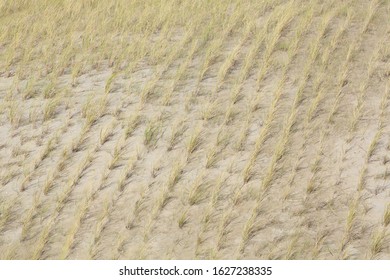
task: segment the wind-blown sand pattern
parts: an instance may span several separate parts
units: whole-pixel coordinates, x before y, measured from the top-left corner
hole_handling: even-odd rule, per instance
[[[390,1],[348,0],[344,1],[296,0],[144,1],[47,0],[13,1],[0,0],[0,259],[390,259]]]

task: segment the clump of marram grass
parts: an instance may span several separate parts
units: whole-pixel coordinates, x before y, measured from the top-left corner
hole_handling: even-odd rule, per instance
[[[94,230],[93,233],[93,237],[89,247],[89,255],[91,259],[95,259],[97,257],[98,251],[98,247],[100,243],[100,238],[105,226],[108,221],[108,217],[110,213],[111,207],[110,209],[111,204],[110,202],[106,200],[103,204],[103,206],[95,224]]]
[[[67,259],[73,248],[75,241],[77,232],[79,231],[82,222],[84,218],[87,213],[88,208],[91,202],[92,196],[92,191],[89,190],[89,194],[88,192],[85,197],[81,202],[76,211],[75,215],[74,222],[67,233],[65,241],[62,247],[61,252],[60,259]]]
[[[383,224],[386,228],[390,223],[390,203],[389,203],[386,208],[383,216]]]
[[[1,213],[0,218],[0,234],[3,233],[4,230],[6,226],[10,221],[13,217],[15,204],[17,203],[17,198],[15,198],[8,200],[8,201],[2,198],[1,199],[1,204],[0,209]]]
[[[184,211],[183,211],[180,216],[178,220],[178,225],[180,229],[184,227],[187,224],[189,219],[188,214],[188,209]]]
[[[99,135],[99,143],[100,145],[104,145],[113,135],[113,133],[115,122],[113,122],[109,124],[102,128],[101,129]]]
[[[179,163],[181,162],[174,164],[170,172],[166,185],[168,189],[168,190],[172,190],[172,189],[178,182],[183,172],[183,167],[181,163]]]
[[[180,137],[183,135],[187,128],[185,125],[183,120],[180,120],[172,126],[172,129],[171,134],[169,140],[169,144],[167,150],[170,151],[175,147],[178,142]]]
[[[133,115],[129,117],[125,124],[125,133],[126,139],[130,137],[133,133],[135,130],[139,125],[141,121],[141,117],[139,113],[140,112],[138,112]]]
[[[126,180],[127,180],[133,175],[136,163],[136,159],[135,158],[131,158],[122,170],[121,174],[118,181],[118,188],[120,192],[123,192],[126,185]]]
[[[152,148],[156,147],[158,141],[161,136],[162,131],[161,124],[160,122],[156,122],[150,121],[152,122],[149,122],[145,129],[144,134],[144,143],[148,148]]]
[[[189,137],[187,143],[187,153],[190,154],[191,154],[197,150],[202,142],[202,137],[201,139],[202,133],[202,126],[199,126],[195,128]]]
[[[191,206],[195,205],[201,202],[205,197],[205,186],[206,184],[204,182],[204,174],[201,174],[197,176],[197,177],[191,185],[189,190],[188,197],[188,204]]]
[[[57,107],[59,106],[61,98],[53,98],[49,100],[48,100],[45,107],[44,108],[43,120],[46,121],[55,117]]]
[[[109,94],[110,93],[112,89],[112,85],[114,81],[114,80],[118,74],[119,73],[113,72],[109,77],[106,82],[105,87],[105,94]]]
[[[12,126],[14,128],[18,128],[21,122],[22,118],[19,106],[18,105],[15,101],[14,101],[10,103],[10,104],[7,111],[8,115],[7,115],[9,122]]]
[[[48,174],[44,184],[43,187],[43,193],[46,195],[51,191],[54,185],[54,180],[56,176],[56,171],[52,171],[54,172]]]
[[[143,209],[144,211],[146,201],[147,199],[147,187],[146,188],[145,185],[140,193],[138,198],[135,203],[133,212],[128,215],[127,214],[126,223],[126,229],[130,230],[134,228],[136,222],[139,217],[139,216]]]
[[[55,220],[55,216],[49,220],[47,224],[43,227],[42,231],[38,240],[39,241],[35,243],[35,247],[33,252],[31,256],[31,259],[36,260],[42,259],[44,253],[44,249],[49,241],[50,233],[54,224]]]
[[[84,105],[82,109],[82,117],[85,118],[85,126],[89,128],[90,127],[101,117],[102,117],[106,109],[108,103],[108,99],[106,97],[94,98],[93,97],[91,94],[87,101]]]
[[[22,242],[27,239],[29,234],[31,234],[31,228],[33,225],[32,223],[34,215],[36,212],[40,202],[41,197],[40,193],[37,193],[34,195],[33,202],[30,208],[24,215],[22,221],[22,228],[21,235],[20,239]]]
[[[384,243],[386,235],[384,230],[377,230],[372,234],[371,241],[370,249],[371,259],[373,259],[380,253],[384,250]]]

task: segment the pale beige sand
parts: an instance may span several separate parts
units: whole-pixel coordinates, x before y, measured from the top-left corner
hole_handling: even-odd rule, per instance
[[[84,7],[74,3],[59,8],[39,0],[36,8],[0,3],[0,31],[7,31],[0,46],[0,164],[0,258],[23,259],[306,259],[390,259],[390,245],[390,1],[382,1],[303,1],[245,1],[236,6],[225,1],[202,4],[182,17],[195,25],[194,35],[176,24],[174,30],[149,32],[142,18],[159,11],[163,14],[184,12],[191,1],[171,1],[163,7],[143,7],[138,0],[132,9],[140,14],[114,23],[125,5],[123,1],[101,4],[91,1]],[[75,48],[59,42],[52,54],[46,38],[64,36],[72,9],[81,14],[85,12],[86,32],[75,27],[69,35]],[[31,22],[31,30],[48,29],[37,38],[23,33],[19,43],[10,35],[25,21],[9,20],[14,15],[27,20],[29,8],[42,17]],[[216,21],[209,37],[202,46],[205,25],[213,16]],[[30,44],[36,54],[24,60],[19,51],[24,44]],[[224,37],[217,8],[221,9],[231,31]],[[92,41],[83,48],[78,46],[89,32],[104,42]],[[42,23],[57,10],[65,15],[51,25]],[[142,32],[147,33],[145,50],[155,49],[156,53],[142,53]],[[138,20],[144,23],[139,30],[127,31]],[[95,11],[99,15],[95,34],[92,22]],[[136,48],[122,53],[121,47],[134,44]],[[84,24],[81,16],[73,25]],[[16,58],[6,62],[14,53]],[[99,38],[107,30],[114,30]]]

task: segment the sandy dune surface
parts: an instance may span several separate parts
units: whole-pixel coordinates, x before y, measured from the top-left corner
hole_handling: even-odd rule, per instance
[[[180,0],[158,1],[88,1],[64,0],[0,1],[0,259],[390,259],[390,1],[337,0],[192,1]]]

